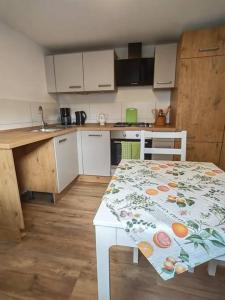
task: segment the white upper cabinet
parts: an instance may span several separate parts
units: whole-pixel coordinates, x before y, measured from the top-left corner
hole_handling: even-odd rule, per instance
[[[102,51],[98,51],[84,52],[83,55],[84,80],[84,87],[85,91],[109,91],[115,89],[114,70],[114,50],[104,50]]]
[[[164,44],[166,45],[162,45],[156,46],[155,51],[155,57],[154,76],[154,88],[173,88],[175,85],[175,74],[176,62],[177,44]]]
[[[56,91],[55,75],[54,64],[54,57],[53,55],[49,55],[45,57],[45,65],[46,75],[47,89],[48,93],[55,93]]]
[[[72,53],[68,54],[63,54],[55,55],[54,58],[55,70],[56,84],[56,88],[57,92],[77,92],[84,91],[83,80],[83,70],[82,57],[82,53]]]

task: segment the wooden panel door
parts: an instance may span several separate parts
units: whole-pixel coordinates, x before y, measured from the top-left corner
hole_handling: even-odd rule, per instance
[[[171,88],[175,86],[175,76],[176,62],[177,44],[164,44],[166,45],[162,45],[156,46],[155,51],[155,55],[154,74],[154,88]]]
[[[182,60],[180,74],[178,85],[177,117],[177,127],[188,131],[188,137],[193,139],[194,141],[211,142],[222,142],[225,119],[225,56],[217,56],[213,57],[207,57],[199,59],[197,58],[189,60]]]
[[[109,91],[115,89],[114,78],[114,50],[103,50],[105,51],[100,51],[84,52],[83,55],[84,77],[84,83],[85,91]]]
[[[220,155],[219,167],[223,170],[225,171],[225,141],[222,146],[222,147]]]
[[[218,27],[216,28],[212,28],[195,31],[185,32],[182,37],[181,44],[181,58],[186,58],[203,57],[210,56],[221,55],[225,54],[225,27]]]
[[[55,55],[54,58],[55,67],[56,85],[57,92],[79,92],[84,90],[83,87],[83,72],[82,53],[72,53],[68,54],[63,54]]]
[[[218,166],[219,164],[219,159],[222,143],[218,143],[198,142],[188,142],[187,145],[187,160],[190,161],[208,162],[212,162]]]

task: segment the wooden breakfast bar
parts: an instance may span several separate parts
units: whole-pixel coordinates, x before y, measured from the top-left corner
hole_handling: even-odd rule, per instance
[[[20,240],[24,234],[25,228],[20,198],[20,193],[26,189],[26,183],[21,188],[19,183],[22,175],[19,171],[24,168],[25,160],[22,159],[26,152],[26,159],[28,156],[32,163],[26,164],[26,168],[32,168],[35,164],[42,168],[42,172],[46,172],[44,177],[46,181],[44,185],[51,185],[51,177],[55,177],[55,163],[52,156],[53,152],[52,148],[53,138],[78,131],[95,130],[105,131],[120,130],[122,129],[114,127],[114,124],[106,124],[104,127],[97,124],[87,124],[80,126],[72,126],[69,128],[61,128],[58,130],[51,132],[39,132],[37,127],[0,131],[0,240]],[[168,125],[164,127],[155,127],[147,128],[147,130],[156,131],[173,131],[176,129]],[[140,130],[140,128],[132,127],[122,128],[125,130]],[[43,177],[44,176],[39,176],[39,182]],[[54,192],[54,186],[52,188]]]

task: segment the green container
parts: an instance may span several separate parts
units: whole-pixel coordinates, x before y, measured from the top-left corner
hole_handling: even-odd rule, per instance
[[[127,108],[126,111],[126,122],[129,123],[137,123],[137,109],[135,108]]]

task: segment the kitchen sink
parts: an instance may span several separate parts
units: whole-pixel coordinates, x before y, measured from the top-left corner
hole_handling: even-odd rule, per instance
[[[35,129],[31,131],[33,132],[53,132],[58,131],[64,129],[62,128],[41,128],[39,129]]]

